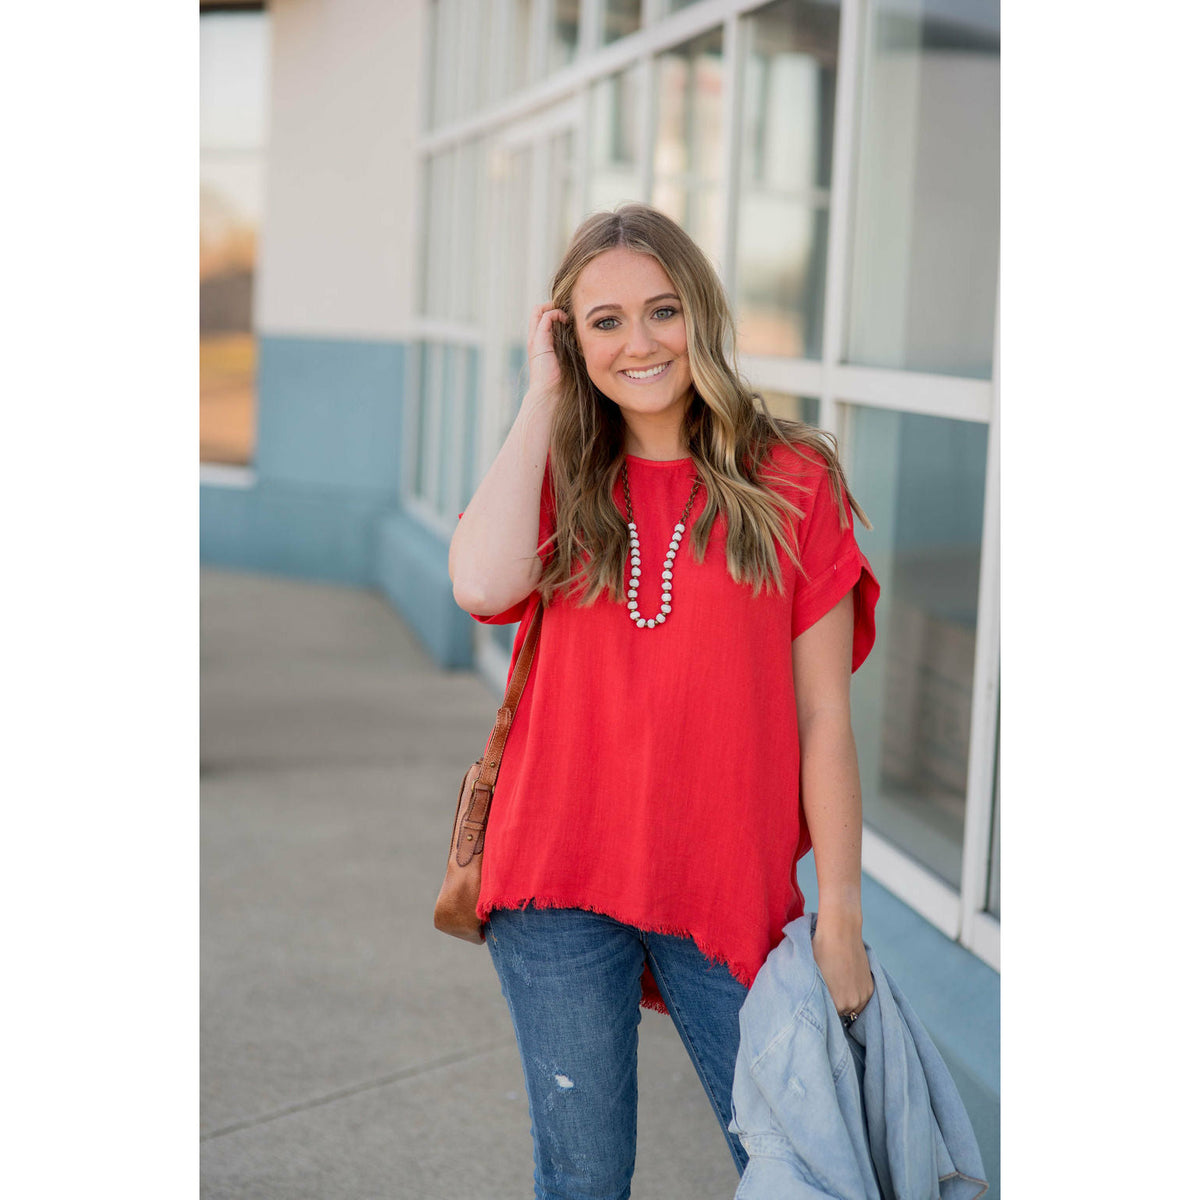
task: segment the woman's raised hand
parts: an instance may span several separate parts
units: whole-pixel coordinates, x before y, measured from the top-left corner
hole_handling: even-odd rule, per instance
[[[554,348],[553,325],[556,321],[565,322],[569,321],[568,315],[548,302],[535,307],[530,320],[527,347],[530,374],[529,393],[542,398],[557,400],[561,377],[560,369]]]

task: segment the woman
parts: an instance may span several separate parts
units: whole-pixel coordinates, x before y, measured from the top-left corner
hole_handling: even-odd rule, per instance
[[[824,434],[768,415],[728,363],[732,323],[719,281],[704,255],[676,223],[647,206],[629,205],[584,220],[555,275],[551,301],[533,311],[528,338],[530,385],[504,444],[462,516],[449,550],[455,602],[485,623],[519,622],[514,663],[541,596],[545,606],[537,654],[508,739],[492,805],[478,910],[516,1031],[530,1103],[537,1197],[628,1197],[634,1162],[638,1003],[671,1013],[741,1170],[746,1156],[728,1129],[740,1007],[757,970],[805,904],[795,882],[796,861],[813,847],[822,905],[814,953],[840,1012],[860,1012],[874,986],[861,937],[859,778],[849,718],[849,678],[871,647],[877,585],[854,539],[851,510],[859,514]]]

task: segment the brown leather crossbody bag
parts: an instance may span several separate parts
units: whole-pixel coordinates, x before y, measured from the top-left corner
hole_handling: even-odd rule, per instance
[[[469,767],[460,786],[445,877],[435,905],[434,924],[439,931],[478,944],[484,944],[482,925],[476,914],[481,888],[482,856],[488,817],[505,744],[530,670],[540,631],[543,607],[540,599],[512,674],[484,754]]]

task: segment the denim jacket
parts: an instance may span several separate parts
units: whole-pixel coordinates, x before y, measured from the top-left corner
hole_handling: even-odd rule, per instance
[[[987,1190],[978,1146],[962,1101],[944,1062],[911,1007],[868,946],[867,953],[876,988],[870,1000],[851,1027],[845,1029],[812,955],[816,913],[792,921],[759,973],[740,1013],[741,1040],[735,1067],[732,1132],[738,1135],[750,1158],[734,1200],[975,1200]]]

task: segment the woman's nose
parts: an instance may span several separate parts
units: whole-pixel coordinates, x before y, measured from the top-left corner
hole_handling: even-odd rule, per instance
[[[656,347],[656,342],[650,330],[643,322],[635,321],[630,323],[626,346],[626,352],[632,356],[644,356],[653,352]]]

